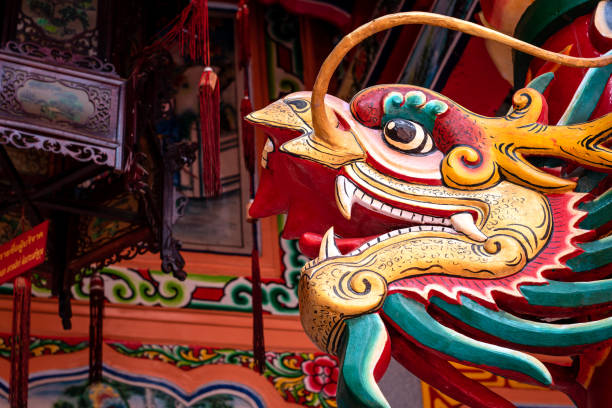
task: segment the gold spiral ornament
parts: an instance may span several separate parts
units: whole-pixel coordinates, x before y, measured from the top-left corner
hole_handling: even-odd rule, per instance
[[[369,299],[372,307],[375,307],[386,294],[387,288],[387,283],[384,277],[375,272],[367,270],[361,270],[363,271],[358,271],[352,274],[349,281],[349,285],[350,290],[361,297],[365,296]]]
[[[498,183],[501,179],[500,173],[497,163],[488,156],[483,156],[475,149],[469,146],[458,146],[450,150],[442,161],[441,170],[445,184],[452,188],[471,189],[481,189],[490,187]]]

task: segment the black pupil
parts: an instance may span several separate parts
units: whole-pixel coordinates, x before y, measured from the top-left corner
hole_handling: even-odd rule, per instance
[[[414,124],[410,121],[402,119],[395,119],[388,122],[385,127],[385,133],[388,138],[397,142],[403,143],[407,143],[411,142],[414,138],[416,134],[416,129]]]

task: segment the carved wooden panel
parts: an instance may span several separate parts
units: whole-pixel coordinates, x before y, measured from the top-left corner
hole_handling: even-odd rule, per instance
[[[0,143],[12,145],[19,148],[34,148],[69,155],[78,160],[91,161],[120,169],[122,165],[122,151],[124,120],[124,81],[115,74],[112,66],[92,57],[73,55],[65,51],[43,48],[30,44],[9,43],[0,53]]]
[[[42,46],[68,50],[83,55],[107,57],[108,55],[101,53],[105,48],[100,42],[105,42],[109,26],[109,1],[87,0],[82,1],[68,0],[3,0],[7,3],[4,9],[4,23],[5,27],[3,41],[14,40],[20,42],[32,42]]]

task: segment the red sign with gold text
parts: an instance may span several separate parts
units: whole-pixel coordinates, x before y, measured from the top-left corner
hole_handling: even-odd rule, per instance
[[[44,222],[25,232],[8,242],[0,246],[0,285],[31,269],[44,262],[45,258],[45,250],[47,241],[48,221]]]

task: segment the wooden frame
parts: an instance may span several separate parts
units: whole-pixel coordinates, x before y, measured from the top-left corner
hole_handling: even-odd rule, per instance
[[[58,50],[42,48],[33,44],[19,44],[10,42],[0,53],[0,142],[22,149],[32,148],[67,155],[79,161],[92,161],[97,164],[109,166],[119,170],[123,168],[123,151],[125,98],[124,81],[115,74],[112,66],[93,57],[83,57]],[[71,106],[63,101],[67,99],[82,105]]]

